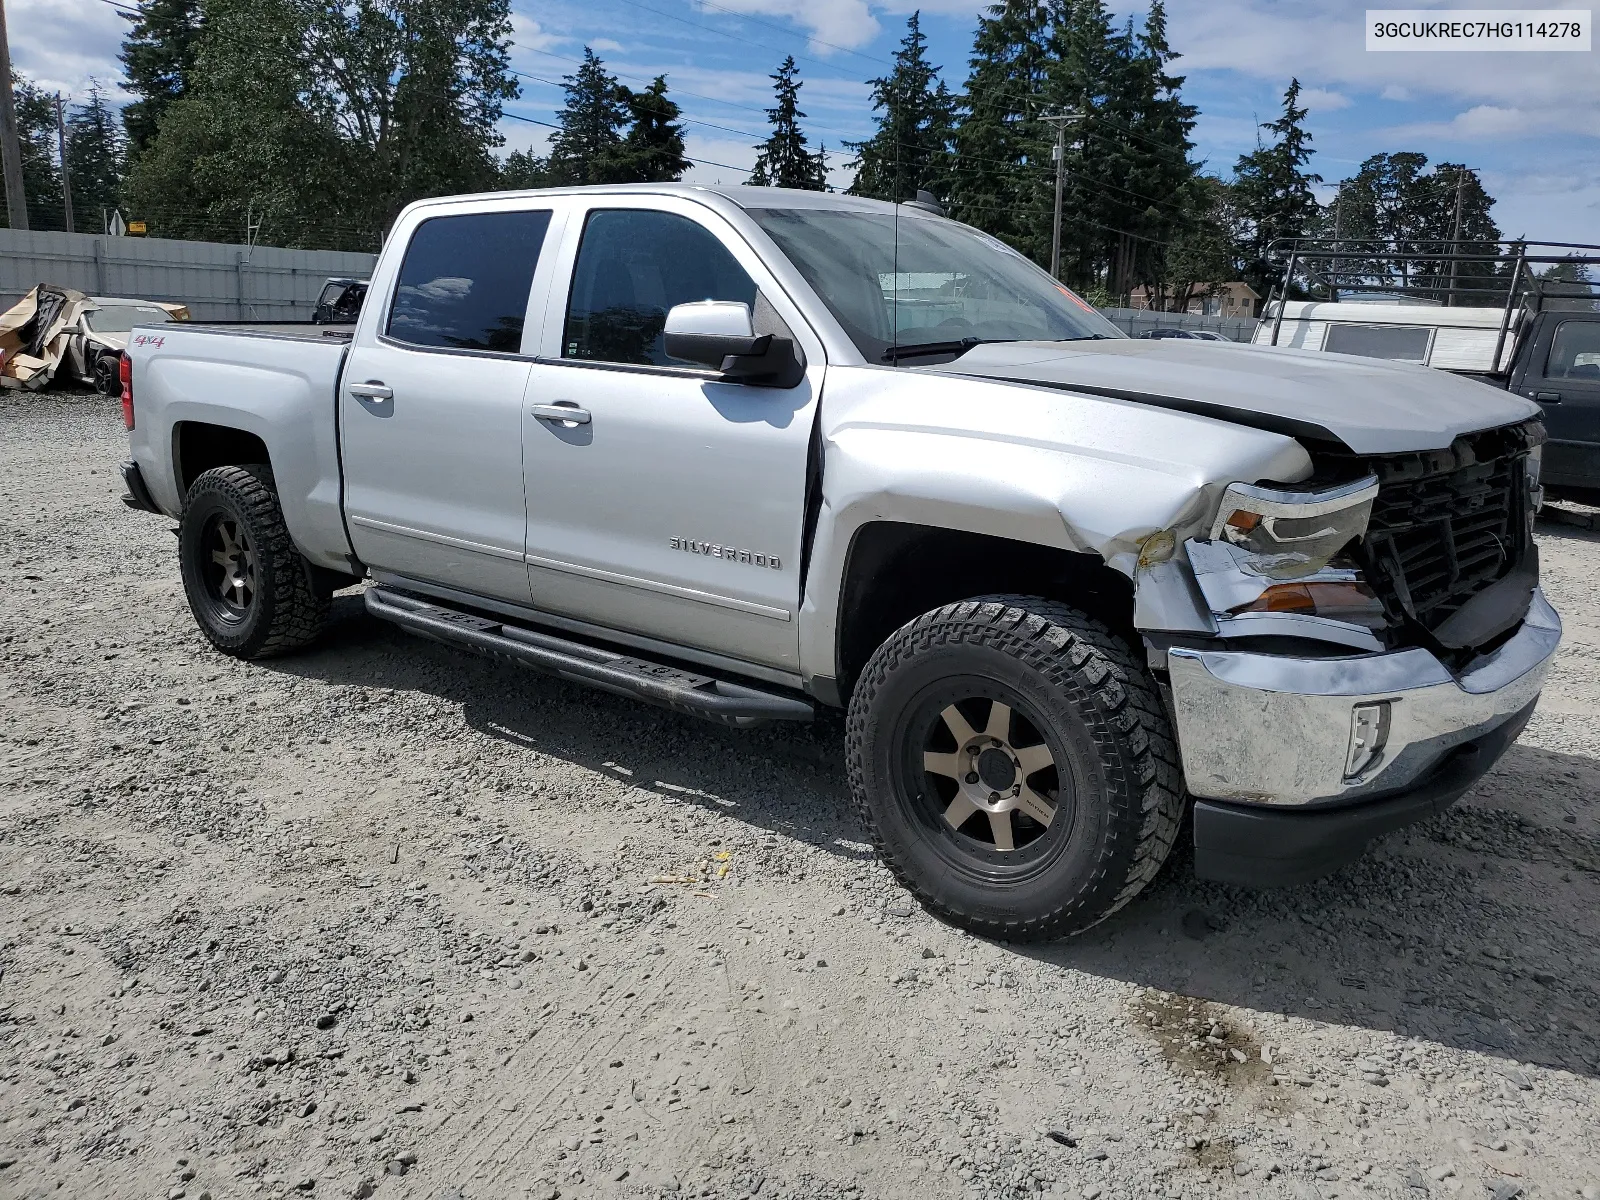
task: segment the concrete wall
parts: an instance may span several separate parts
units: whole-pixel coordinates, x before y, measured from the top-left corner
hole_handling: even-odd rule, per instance
[[[188,304],[197,320],[309,320],[315,300],[327,278],[342,276],[366,278],[378,257],[367,253],[296,250],[177,240],[0,229],[0,312],[40,283],[53,283],[96,295],[150,299]]]

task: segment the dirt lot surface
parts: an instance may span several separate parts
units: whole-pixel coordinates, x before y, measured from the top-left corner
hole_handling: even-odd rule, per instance
[[[194,627],[179,587],[170,523],[119,504],[123,436],[116,404],[88,396],[0,396],[0,1197],[540,1197],[1083,1197],[1600,1196],[1600,536],[1554,525],[1541,536],[1548,591],[1568,623],[1562,656],[1530,728],[1502,764],[1451,813],[1384,842],[1364,862],[1314,886],[1263,894],[1197,883],[1181,853],[1147,894],[1083,940],[1028,947],[982,942],[929,919],[874,865],[844,791],[841,725],[739,734],[463,656],[371,622],[351,595],[322,647],[293,659],[248,665],[213,654]]]

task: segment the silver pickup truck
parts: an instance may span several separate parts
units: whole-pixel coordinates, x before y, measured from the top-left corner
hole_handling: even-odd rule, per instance
[[[247,658],[294,651],[319,637],[334,590],[365,580],[370,614],[422,636],[733,725],[811,718],[817,705],[847,709],[848,780],[883,860],[931,911],[981,933],[1019,940],[1080,932],[1136,896],[1169,856],[1192,797],[1195,870],[1204,877],[1259,886],[1307,881],[1355,859],[1373,837],[1445,808],[1486,772],[1529,720],[1561,630],[1539,589],[1534,529],[1542,432],[1533,403],[1423,368],[1292,350],[1125,338],[1076,296],[1001,243],[923,207],[783,190],[662,185],[513,193],[421,201],[398,217],[353,327],[167,325],[135,332],[124,368],[128,503],[178,521],[180,574],[200,629],[221,652]]]

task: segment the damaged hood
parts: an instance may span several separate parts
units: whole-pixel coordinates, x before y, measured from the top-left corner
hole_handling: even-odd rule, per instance
[[[984,377],[1112,397],[1202,415],[1311,440],[1339,442],[1358,454],[1383,454],[1444,448],[1462,434],[1522,421],[1539,414],[1538,407],[1503,390],[1433,369],[1345,355],[1281,348],[1180,340],[1109,339],[1096,341],[1000,343],[976,346],[953,362],[914,370]]]

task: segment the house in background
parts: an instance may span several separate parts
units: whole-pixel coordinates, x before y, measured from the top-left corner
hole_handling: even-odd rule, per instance
[[[1184,307],[1178,308],[1181,296],[1165,295],[1143,286],[1133,289],[1130,295],[1130,306],[1135,309],[1147,309],[1158,308],[1164,311],[1183,311],[1191,314],[1227,317],[1253,318],[1259,316],[1263,297],[1243,280],[1219,284],[1196,284],[1189,291],[1189,299]]]

